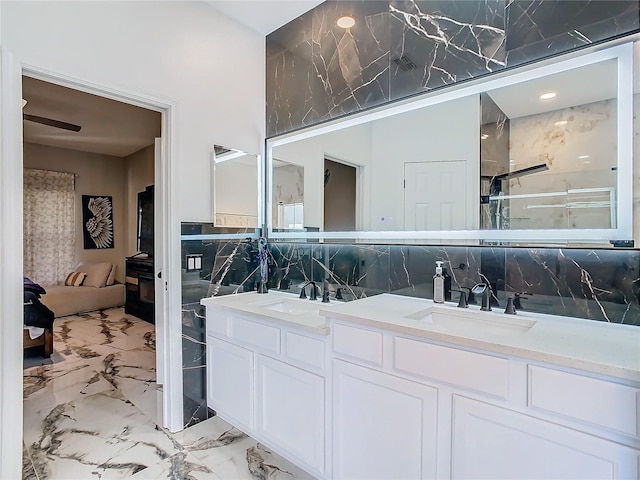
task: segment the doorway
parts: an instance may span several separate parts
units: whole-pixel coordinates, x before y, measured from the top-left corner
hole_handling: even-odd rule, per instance
[[[158,331],[157,344],[164,345],[161,352],[157,348],[159,364],[165,365],[162,413],[162,425],[171,431],[180,431],[183,427],[181,349],[181,325],[179,321],[169,322],[170,318],[179,318],[180,306],[180,273],[179,266],[180,236],[179,225],[176,221],[177,205],[173,193],[177,188],[178,177],[170,158],[174,156],[175,120],[176,102],[131,91],[118,90],[59,75],[34,66],[24,67],[14,59],[10,53],[3,48],[0,110],[2,121],[2,137],[0,163],[0,184],[4,204],[0,210],[4,228],[0,230],[0,252],[3,259],[4,272],[0,276],[3,300],[0,304],[0,317],[5,318],[20,318],[22,314],[22,286],[18,283],[22,267],[22,181],[23,171],[22,140],[21,80],[23,75],[160,112],[162,119],[161,157],[156,157],[156,173],[160,180],[155,182],[161,194],[161,223],[164,227],[155,231],[161,247],[156,250],[156,277],[162,273],[162,288],[158,290],[166,299],[160,318],[164,320],[163,332]],[[15,341],[23,335],[15,322],[3,322],[0,352],[3,360],[0,364],[0,374],[3,386],[0,404],[4,415],[0,420],[0,449],[7,455],[2,458],[17,458],[18,462],[2,462],[0,469],[11,477],[18,472],[21,446],[18,432],[22,430],[22,372],[20,368],[22,351],[21,342]]]
[[[326,158],[325,157],[324,164],[324,231],[333,232],[356,231],[356,226],[357,170],[358,168]]]

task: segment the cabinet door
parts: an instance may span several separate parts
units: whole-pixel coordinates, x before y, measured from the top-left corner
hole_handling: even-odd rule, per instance
[[[637,478],[637,452],[630,448],[509,410],[454,395],[452,446],[452,479],[533,479],[557,480],[618,479]]]
[[[240,428],[253,428],[253,353],[246,349],[207,335],[207,405],[218,412],[222,418],[226,419]]]
[[[396,480],[405,479],[436,478],[437,389],[345,362],[333,360],[333,479],[392,479]]]
[[[260,355],[257,362],[258,376],[258,390],[256,396],[259,400],[258,411],[258,431],[272,442],[319,472],[324,472],[325,454],[325,399],[324,379],[319,376],[276,360]]]

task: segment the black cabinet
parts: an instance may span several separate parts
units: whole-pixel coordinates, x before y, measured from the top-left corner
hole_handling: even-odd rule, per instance
[[[125,313],[133,315],[151,323],[155,323],[155,293],[154,264],[152,258],[142,257],[126,257],[126,273],[125,280],[126,292]]]

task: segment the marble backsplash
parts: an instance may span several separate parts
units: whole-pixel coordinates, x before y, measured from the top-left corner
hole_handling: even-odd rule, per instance
[[[493,291],[492,306],[497,312],[505,308],[507,296],[522,291],[522,310],[640,326],[640,250],[533,248],[521,248],[497,246],[444,246],[333,244],[292,242],[275,242],[270,244],[269,288],[299,293],[302,285],[312,280],[329,289],[333,298],[339,287],[345,301],[385,293],[427,298],[432,298],[432,281],[436,260],[445,260],[445,267],[452,278],[452,301],[456,301],[459,294],[454,290],[467,289],[480,282],[489,283]],[[204,309],[199,303],[200,298],[255,290],[257,278],[257,252],[254,240],[188,240],[183,236],[182,255],[197,253],[203,254],[203,270],[189,272],[183,271],[182,289],[183,333],[183,357],[185,400],[185,423],[189,425],[207,418],[212,414],[206,407],[205,367],[206,363]]]
[[[266,41],[266,101],[267,137],[274,136],[393,101],[559,54],[638,31],[640,6],[638,1],[550,0],[388,0],[373,1],[361,0],[337,1],[329,0],[268,35]],[[356,18],[356,26],[346,30],[336,26],[336,19],[345,13]]]

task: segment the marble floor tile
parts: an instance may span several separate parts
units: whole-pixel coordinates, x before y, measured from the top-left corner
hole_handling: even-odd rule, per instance
[[[24,439],[39,477],[46,478],[98,478],[105,479],[128,478],[136,473],[169,457],[180,451],[180,447],[171,437],[118,392],[99,393],[63,404],[24,419]]]
[[[206,466],[192,455],[185,452],[180,452],[164,460],[141,471],[133,476],[131,480],[160,480],[164,479],[171,480],[223,480],[212,471],[210,467]]]
[[[36,367],[25,371],[23,377],[24,416],[40,411],[90,395],[115,389],[103,376],[99,374],[97,366],[100,359],[80,359],[68,365],[63,364],[46,367]]]
[[[198,459],[209,466],[214,467],[238,455],[243,455],[250,448],[257,445],[256,441],[220,418],[215,416],[177,433],[172,434],[173,438]]]
[[[38,480],[33,464],[26,448],[23,443],[22,472],[22,480]]]
[[[122,307],[104,311],[56,319],[54,326],[54,348],[61,358],[60,362],[24,369],[24,429],[23,480],[117,479],[121,478],[188,480],[283,479],[307,479],[312,477],[217,416],[172,435],[161,428],[162,389],[155,381],[155,326],[124,314]]]
[[[272,452],[266,447],[220,418],[216,416],[172,435],[185,449],[222,479],[273,480],[311,479],[315,478],[282,457]]]
[[[261,479],[259,480],[314,480],[314,477],[273,452],[263,445],[258,443],[254,446],[226,461],[214,467],[214,473],[224,479],[249,480]]]

